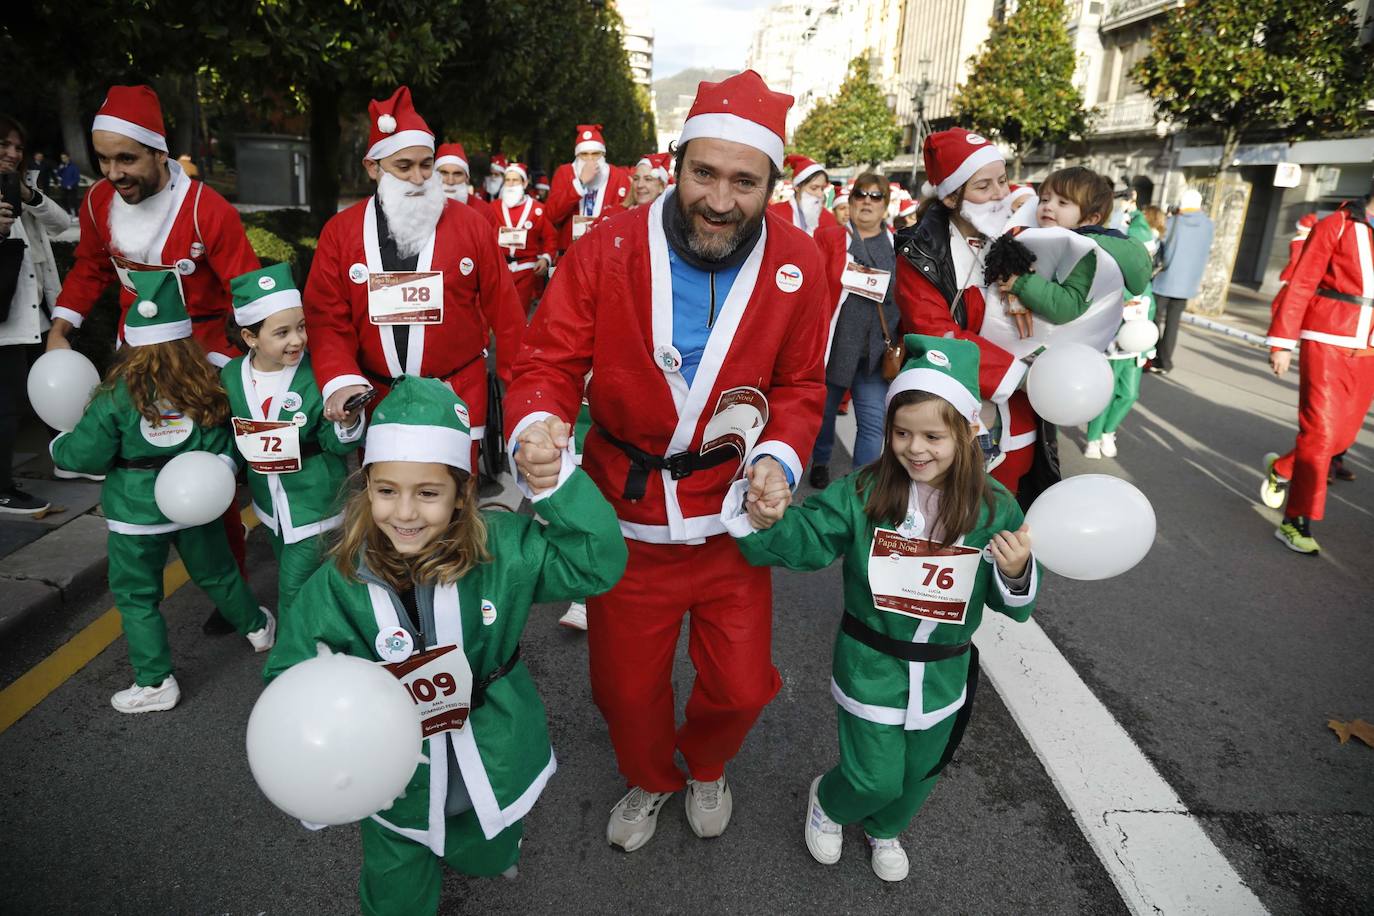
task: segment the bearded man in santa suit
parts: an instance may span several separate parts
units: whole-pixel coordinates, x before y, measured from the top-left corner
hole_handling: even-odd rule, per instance
[[[225,321],[232,313],[231,279],[260,267],[236,210],[218,192],[187,175],[176,161],[170,160],[160,102],[153,88],[142,86],[112,86],[92,124],[92,142],[103,177],[90,188],[79,210],[80,237],[73,267],[67,275],[54,307],[47,349],[70,348],[69,335],[82,324],[107,286],[120,282],[120,314],[118,336],[122,342],[125,317],[135,298],[131,271],[176,270],[195,339],[201,343],[211,364],[223,366],[240,353],[228,340]],[[244,528],[236,505],[225,512],[225,529],[242,573],[244,566]],[[223,635],[234,628],[215,611],[203,626],[206,633]]]
[[[825,198],[829,182],[828,175],[822,165],[804,156],[793,154],[785,157],[784,162],[793,172],[792,181],[795,197],[790,201],[783,201],[773,205],[769,208],[797,227],[813,237],[818,228],[839,226],[834,214],[825,208]]]
[[[578,125],[575,146],[575,163],[559,165],[552,180],[547,204],[559,233],[558,252],[560,256],[595,223],[621,211],[630,199],[631,182],[627,170],[610,165],[606,160],[606,147],[601,125]]]
[[[589,664],[594,698],[605,718],[628,793],[613,807],[607,841],[633,852],[652,837],[659,810],[671,794],[686,787],[687,820],[699,837],[718,836],[728,825],[733,803],[724,768],[782,682],[771,660],[771,582],[768,569],[748,566],[720,518],[726,493],[776,507],[799,478],[818,429],[825,396],[822,368],[828,310],[825,271],[815,244],[789,222],[765,211],[782,159],[786,114],[793,98],[770,91],[756,72],[748,71],[718,83],[701,82],[678,144],[675,185],[650,206],[620,212],[572,247],[562,260],[530,327],[504,407],[520,486],[547,487],[572,469],[569,424],[578,415],[587,376],[591,422],[581,463],[616,510],[631,553],[626,573],[614,590],[588,599]],[[683,617],[690,612],[695,682],[681,729],[676,726],[672,682],[674,652]],[[679,750],[688,766],[685,775],[674,761]]]
[[[484,201],[493,203],[499,200],[504,184],[504,173],[508,163],[507,156],[498,152],[490,155],[488,172],[481,189],[477,192],[477,196]]]
[[[501,201],[493,206],[498,241],[514,280],[523,313],[528,314],[532,305],[543,289],[543,285],[553,261],[557,235],[545,205],[527,194],[529,180],[527,165],[518,162],[507,165]]]
[[[434,136],[413,106],[408,88],[402,85],[388,100],[369,103],[370,141],[363,165],[377,185],[377,193],[332,217],[322,231],[303,298],[315,372],[328,419],[352,423],[359,408],[346,409],[350,399],[374,388],[383,397],[394,379],[404,374],[441,379],[451,386],[469,407],[474,451],[480,441],[487,408],[486,348],[495,330],[497,375],[507,382],[525,322],[489,220],[443,193],[439,177],[434,174]]]
[[[461,143],[454,142],[439,145],[435,152],[434,167],[441,180],[443,193],[451,199],[468,206],[490,220],[494,220],[495,216],[487,202],[475,193],[470,183],[470,172],[466,154]]]

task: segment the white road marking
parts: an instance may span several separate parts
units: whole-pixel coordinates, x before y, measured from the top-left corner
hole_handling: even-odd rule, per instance
[[[1095,696],[1034,620],[1019,624],[997,613],[987,613],[976,639],[983,670],[1035,752],[1070,811],[1115,884],[1125,905],[1135,914],[1203,914],[1225,916],[1268,912],[1125,730]],[[852,455],[856,425],[852,414],[837,418],[836,438]]]

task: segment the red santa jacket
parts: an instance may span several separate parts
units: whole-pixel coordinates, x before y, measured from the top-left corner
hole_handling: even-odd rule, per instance
[[[499,244],[503,228],[525,231],[525,245],[520,247],[501,245],[501,250],[509,265],[512,273],[533,269],[541,257],[552,263],[556,254],[558,237],[554,224],[547,211],[546,205],[527,195],[520,204],[509,208],[502,203],[490,205],[497,230],[496,235]]]
[[[1267,341],[1272,348],[1293,349],[1299,339],[1359,350],[1374,346],[1374,228],[1366,221],[1362,206],[1348,204],[1318,222],[1311,232],[1283,295],[1275,304]]]
[[[391,326],[376,326],[370,321],[367,302],[368,272],[382,272],[376,233],[375,198],[368,198],[331,217],[321,234],[303,297],[315,374],[325,399],[342,387],[358,384],[379,385],[402,373],[446,379],[480,363],[493,329],[496,335],[498,376],[508,381],[523,329],[523,315],[490,222],[470,207],[454,201],[447,202],[438,223],[432,245],[420,253],[417,271],[443,271],[444,309],[442,324],[409,325],[406,365],[399,366]]]
[[[234,277],[261,267],[246,236],[238,212],[219,193],[184,174],[179,166],[169,162],[172,171],[170,216],[149,248],[158,254],[156,267],[178,271],[195,338],[203,345],[212,363],[220,367],[241,353],[227,339],[226,320],[233,310],[229,284]],[[80,327],[104,289],[120,278],[111,257],[119,255],[110,238],[110,211],[115,190],[110,181],[103,179],[92,186],[79,211],[80,236],[75,263],[64,281],[52,315]],[[123,338],[124,318],[135,297],[132,288],[121,284],[119,334]]]
[[[583,190],[574,170],[577,163],[560,165],[555,171],[546,205],[558,233],[558,252],[566,251],[573,242],[573,215],[582,214]],[[633,200],[630,174],[628,170],[617,166],[610,166],[610,172],[606,182],[600,189],[592,214],[594,221],[599,221],[618,214]]]
[[[797,228],[802,229],[800,213],[795,200],[783,201],[770,205],[769,210],[790,222]],[[814,235],[820,229],[839,226],[838,220],[830,210],[822,206],[817,224],[805,230],[809,235]]]
[[[667,243],[661,220],[666,194],[652,204],[615,216],[569,251],[545,294],[525,342],[505,404],[508,438],[513,443],[526,425],[551,414],[571,423],[579,413],[586,373],[592,372],[587,394],[594,426],[585,443],[582,465],[615,507],[626,537],[657,543],[691,542],[726,531],[720,519],[723,498],[740,465],[732,461],[675,481],[668,471],[651,473],[645,498],[632,501],[623,497],[630,466],[627,456],[596,429],[658,456],[701,451],[704,430],[726,390],[746,385],[761,390],[768,400],[769,421],[747,460],[766,454],[775,457],[799,480],[819,427],[825,396],[822,361],[828,293],[819,253],[806,236],[773,215],[765,217],[765,234],[745,262],[723,304],[690,388],[680,371],[664,368],[655,357],[672,344],[672,289]]]

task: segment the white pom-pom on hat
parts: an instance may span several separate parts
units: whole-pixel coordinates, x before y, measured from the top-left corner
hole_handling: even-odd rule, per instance
[[[395,119],[392,115],[384,113],[377,118],[377,126],[379,131],[384,134],[393,134],[397,128],[397,123]]]
[[[143,300],[137,304],[138,313],[143,317],[149,319],[154,318],[158,313],[158,307],[156,303],[150,300]]]

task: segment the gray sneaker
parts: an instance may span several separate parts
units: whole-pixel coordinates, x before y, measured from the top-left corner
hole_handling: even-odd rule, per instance
[[[713,838],[721,835],[728,825],[733,809],[732,794],[724,775],[720,779],[712,781],[688,780],[685,802],[687,819],[694,833],[700,838]]]
[[[607,839],[610,844],[621,847],[625,852],[633,852],[647,843],[654,835],[658,813],[672,793],[660,793],[650,792],[638,787],[634,787],[613,807],[607,828]]]

